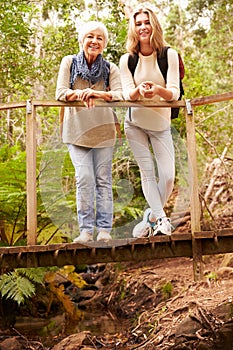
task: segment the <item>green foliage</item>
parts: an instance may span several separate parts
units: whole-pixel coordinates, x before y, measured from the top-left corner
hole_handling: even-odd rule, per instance
[[[104,22],[109,32],[109,40],[108,45],[106,49],[106,58],[111,61],[118,65],[121,55],[125,53],[125,45],[127,30],[127,21],[125,17],[123,4],[117,0],[105,1],[97,0],[96,5],[104,12],[109,12],[107,17],[102,20],[102,18],[96,18]]]
[[[1,219],[2,230],[1,231],[2,244],[7,245],[14,245],[23,243],[19,241],[26,238],[26,157],[26,153],[21,151],[19,146],[8,147],[8,145],[4,145],[0,150],[0,170],[1,174],[0,181],[0,197]],[[38,196],[38,243],[42,244],[67,242],[68,238],[64,233],[60,232],[52,222],[45,210],[46,202],[42,200],[39,186],[37,186]],[[67,203],[59,199],[56,204],[55,213],[62,218],[64,213],[64,209],[67,205]],[[41,159],[39,151],[37,154],[39,163]],[[75,201],[74,198],[71,202],[71,206],[74,206]],[[50,194],[54,188],[52,185]]]
[[[120,300],[124,300],[127,294],[126,284],[126,280],[124,278],[121,282],[119,289],[120,289]]]
[[[205,275],[205,277],[206,277],[208,281],[212,281],[216,282],[218,279],[218,277],[216,273],[215,272],[211,272]]]
[[[85,5],[84,1],[68,0],[70,1],[64,0],[58,0],[60,1],[52,0],[44,0],[43,3],[43,15],[44,19],[48,19],[49,17],[49,12],[52,11],[56,11],[61,19],[65,17],[65,18],[69,18],[69,17],[74,11],[78,9],[78,10],[83,11],[85,7]]]
[[[45,269],[38,268],[34,269],[15,269],[14,271],[4,274],[0,276],[0,291],[1,295],[7,299],[11,299],[18,303],[18,305],[23,304],[26,300],[34,295],[36,290],[35,284],[40,284],[43,282],[45,271]]]
[[[25,152],[21,152],[18,146],[11,147],[5,146],[0,149],[0,171],[1,175],[0,180],[0,197],[1,217],[2,221],[7,223],[5,230],[5,239],[10,245],[23,236],[25,231],[26,209],[26,183],[25,185],[26,178],[25,173],[26,167]]]
[[[17,92],[18,100],[21,92],[29,94],[31,93],[32,73],[34,70],[34,64],[35,60],[33,56],[33,46],[30,45],[30,39],[33,32],[30,22],[31,15],[35,8],[33,4],[26,0],[20,1],[15,0],[9,1],[0,0],[0,64],[1,68],[0,73],[0,89],[4,97],[10,94]],[[27,85],[23,83],[27,81]]]
[[[165,299],[169,299],[171,297],[173,289],[173,286],[171,282],[169,281],[165,283],[161,288],[162,293]]]

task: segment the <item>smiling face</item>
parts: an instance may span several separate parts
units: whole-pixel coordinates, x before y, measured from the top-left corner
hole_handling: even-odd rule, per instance
[[[103,52],[105,45],[105,38],[103,32],[99,29],[95,29],[86,34],[83,39],[82,47],[86,58],[88,63],[90,63],[90,64],[96,60],[97,56]]]
[[[142,13],[137,14],[135,17],[135,23],[136,33],[138,37],[139,42],[142,44],[142,43],[146,44],[150,44],[150,39],[152,32],[152,28],[149,17],[147,13],[142,12]]]

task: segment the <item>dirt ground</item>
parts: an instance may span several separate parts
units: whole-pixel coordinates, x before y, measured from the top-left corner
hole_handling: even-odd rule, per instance
[[[162,260],[156,260],[135,264],[131,263],[117,264],[108,264],[95,280],[96,290],[94,297],[86,301],[86,310],[108,312],[115,321],[122,322],[122,330],[115,334],[106,334],[97,335],[87,332],[80,332],[67,336],[65,333],[54,339],[53,347],[48,346],[41,340],[36,342],[35,339],[20,339],[22,347],[14,345],[12,349],[8,344],[0,349],[62,350],[76,350],[109,349],[113,350],[154,349],[158,350],[162,349],[229,350],[233,349],[233,331],[232,320],[233,306],[232,302],[233,292],[233,258],[229,255],[203,257],[205,279],[194,282],[193,275],[193,264],[192,259],[184,258],[177,258]],[[16,340],[11,337],[11,342]],[[224,332],[223,327],[227,328]]]
[[[195,282],[193,278],[193,266],[192,259],[182,258],[151,261],[147,263],[125,265],[124,270],[119,273],[116,281],[108,288],[102,294],[106,304],[112,312],[122,318],[129,320],[132,324],[128,336],[128,343],[137,343],[131,349],[172,349],[180,339],[182,343],[193,343],[186,347],[177,347],[177,349],[198,349],[197,343],[217,337],[216,333],[223,324],[231,319],[232,311],[233,279],[232,280],[233,269],[228,260],[228,266],[224,266],[227,257],[222,256],[204,257],[204,270],[205,276],[204,280]],[[126,350],[132,347],[125,347]],[[201,332],[196,334],[197,330]]]
[[[149,350],[153,349],[160,350],[174,349],[217,350],[233,350],[233,331],[232,318],[233,306],[232,302],[233,292],[233,261],[230,255],[204,257],[203,261],[205,278],[201,281],[193,281],[193,266],[192,259],[184,258],[179,258],[163,260],[155,260],[139,264],[127,263],[120,265],[110,263],[96,281],[99,288],[94,298],[90,300],[87,305],[87,310],[100,309],[107,311],[116,321],[117,317],[122,323],[122,331],[115,334],[108,334],[94,335],[89,332],[82,332],[68,336],[54,346],[51,350],[85,350],[98,349],[125,350],[142,349]]]

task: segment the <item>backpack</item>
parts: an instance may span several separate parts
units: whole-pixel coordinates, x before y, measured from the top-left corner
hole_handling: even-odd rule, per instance
[[[158,55],[157,60],[160,70],[164,78],[165,82],[167,81],[167,75],[168,65],[167,52],[169,48],[169,46],[167,46],[163,48],[163,50],[162,54]],[[181,99],[184,94],[184,91],[182,81],[183,78],[185,73],[184,64],[181,57],[179,53],[178,52],[179,64],[180,84],[180,95],[178,100],[182,100]],[[134,54],[130,54],[128,58],[128,67],[133,77],[136,68],[139,56],[135,53]],[[179,107],[177,108],[171,108],[171,119],[174,119],[178,117],[179,111]]]

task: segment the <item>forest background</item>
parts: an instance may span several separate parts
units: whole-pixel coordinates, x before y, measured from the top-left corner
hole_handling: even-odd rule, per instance
[[[62,0],[6,1],[0,0],[0,102],[26,101],[31,98],[38,100],[54,100],[57,74],[62,56],[79,52],[77,36],[81,24],[88,20],[100,20],[107,26],[109,33],[109,42],[103,56],[118,65],[120,56],[125,53],[125,46],[128,20],[127,15],[138,2],[134,1],[101,0],[91,1]],[[185,77],[183,82],[186,99],[233,91],[233,20],[232,15],[233,3],[225,0],[197,0],[181,1],[160,0],[149,2],[157,13],[162,24],[167,42],[181,54],[185,65]],[[79,233],[76,218],[75,187],[74,171],[64,146],[61,142],[59,134],[59,109],[54,107],[37,108],[37,159],[38,233],[37,240],[38,244],[69,242]],[[21,245],[26,243],[26,155],[25,151],[26,133],[26,115],[24,109],[1,111],[0,118],[1,131],[0,140],[0,215],[1,245]],[[131,236],[131,228],[142,214],[146,204],[142,193],[138,168],[123,136],[122,146],[117,140],[113,161],[114,221],[114,229],[113,234],[115,238]],[[205,187],[208,180],[206,170],[215,158],[219,158],[223,154],[232,160],[232,101],[194,108],[197,128],[197,153],[200,187]],[[185,212],[189,204],[188,192],[189,186],[186,145],[185,147],[185,117],[181,110],[179,117],[172,122],[177,156],[177,174],[175,190],[179,193],[175,202],[169,203],[167,209],[170,214],[178,210]],[[123,133],[124,108],[116,109]]]

